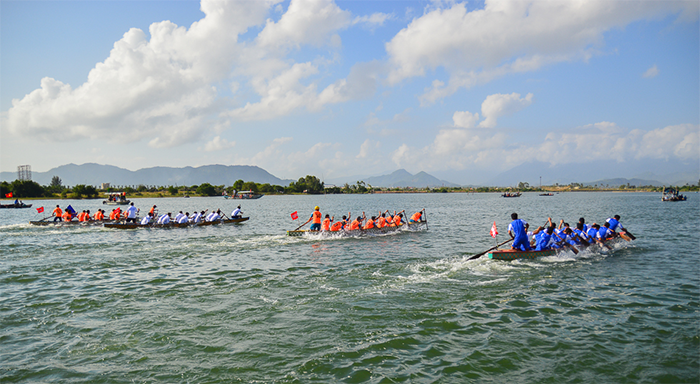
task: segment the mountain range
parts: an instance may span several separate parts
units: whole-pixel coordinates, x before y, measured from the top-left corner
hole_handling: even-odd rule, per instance
[[[616,187],[622,185],[651,186],[697,184],[700,179],[700,165],[693,163],[674,163],[657,160],[622,164],[606,161],[583,164],[566,164],[552,166],[548,163],[536,162],[525,163],[493,177],[484,182],[476,182],[477,177],[467,172],[435,172],[437,177],[422,171],[415,174],[410,173],[403,168],[388,174],[376,176],[357,176],[323,181],[327,184],[334,184],[340,186],[346,183],[353,184],[360,180],[372,186],[385,188],[406,187],[422,188],[470,186],[516,186],[521,182],[525,182],[532,186],[576,183]],[[237,180],[251,181],[286,186],[294,180],[281,179],[256,166],[234,165],[211,165],[179,168],[167,167],[157,167],[145,168],[134,171],[109,165],[88,163],[80,165],[72,164],[63,165],[44,172],[32,172],[32,179],[42,185],[49,185],[53,176],[61,178],[63,185],[72,186],[79,184],[99,186],[104,182],[115,186],[142,185],[170,186],[195,185],[206,183],[216,185],[231,185]],[[17,172],[0,172],[0,180],[10,182],[17,178]],[[460,183],[445,181],[449,178]],[[630,174],[631,178],[621,177]]]
[[[58,176],[66,187],[81,184],[99,186],[103,183],[109,183],[114,186],[125,185],[188,186],[209,183],[213,185],[232,185],[236,180],[253,181],[257,183],[265,183],[286,186],[293,180],[283,180],[272,175],[263,169],[256,166],[232,165],[210,165],[195,167],[174,168],[170,167],[152,167],[132,171],[114,166],[90,163],[80,165],[72,164],[63,165],[52,169],[46,172],[32,172],[32,180],[42,185],[49,185],[53,176]],[[17,174],[13,172],[0,172],[0,180],[11,182],[17,178]]]

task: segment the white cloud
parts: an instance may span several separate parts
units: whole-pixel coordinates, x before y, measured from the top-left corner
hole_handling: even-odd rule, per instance
[[[478,120],[480,115],[477,113],[471,113],[467,111],[456,111],[453,115],[453,121],[455,127],[466,128],[473,128]]]
[[[230,142],[226,139],[222,139],[220,136],[216,136],[210,141],[206,143],[204,147],[204,151],[209,152],[218,151],[234,147],[236,144],[236,142]]]
[[[636,20],[656,18],[698,8],[693,2],[656,2],[652,1],[628,2],[601,0],[594,1],[498,0],[486,0],[484,8],[468,11],[465,3],[449,3],[449,7],[432,7],[422,16],[415,19],[386,44],[391,70],[387,79],[392,85],[408,78],[425,75],[426,71],[444,67],[450,76],[449,84],[436,83],[421,100],[425,102],[433,102],[437,99],[451,94],[461,87],[470,87],[481,82],[486,82],[509,73],[533,71],[552,63],[589,58],[596,48],[602,45],[604,33],[614,28],[621,28]]]
[[[655,64],[647,70],[642,76],[644,78],[651,78],[656,77],[659,73],[659,71],[656,64]]]
[[[497,124],[497,119],[502,116],[510,115],[523,109],[531,104],[533,100],[533,93],[528,93],[525,98],[520,98],[520,94],[516,93],[510,94],[499,94],[489,95],[482,104],[482,115],[484,119],[479,125],[479,127],[488,128],[494,128]]]

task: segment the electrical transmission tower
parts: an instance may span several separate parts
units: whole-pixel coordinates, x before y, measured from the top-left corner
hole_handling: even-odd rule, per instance
[[[31,181],[32,178],[31,173],[31,166],[29,165],[21,165],[17,167],[18,176],[18,180],[27,181]]]

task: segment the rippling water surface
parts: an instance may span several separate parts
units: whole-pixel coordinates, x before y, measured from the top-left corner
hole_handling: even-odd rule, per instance
[[[220,208],[228,213],[240,202],[249,221],[239,225],[178,229],[113,230],[99,227],[53,228],[30,226],[27,221],[44,217],[33,209],[0,209],[0,382],[78,382],[101,383],[140,382],[391,383],[395,382],[486,383],[520,382],[699,383],[700,274],[698,270],[698,196],[692,193],[688,202],[662,203],[657,193],[562,193],[548,198],[528,193],[519,198],[504,199],[495,194],[415,194],[327,196],[267,196],[255,201],[231,201],[220,198],[135,199],[136,205],[144,211],[156,203],[162,213]],[[571,253],[525,261],[466,260],[495,244],[488,231],[495,220],[503,242],[512,211],[537,227],[549,217],[575,223],[581,215],[590,223],[618,214],[638,239],[609,251]],[[315,205],[335,216],[385,210],[427,211],[429,230],[366,238],[319,239],[286,237],[284,231],[300,225],[288,215],[297,210],[304,221]],[[34,207],[72,204],[78,210],[103,208],[100,201],[34,201]]]

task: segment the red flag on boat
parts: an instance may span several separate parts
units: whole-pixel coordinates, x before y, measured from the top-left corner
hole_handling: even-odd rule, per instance
[[[7,198],[11,198],[13,197],[13,193],[11,191],[10,193],[6,193],[5,196]]]
[[[37,209],[38,213],[42,213],[44,212],[44,208],[43,206],[38,208]]]
[[[292,213],[291,212],[291,216],[292,220],[294,220],[298,219],[298,212],[296,211]]]
[[[490,235],[495,238],[498,233],[496,225],[496,223],[494,222],[490,231]]]

